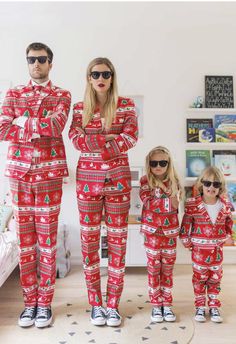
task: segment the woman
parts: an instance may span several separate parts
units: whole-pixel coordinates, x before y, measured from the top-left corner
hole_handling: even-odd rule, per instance
[[[87,69],[87,85],[83,102],[75,103],[73,113],[73,120],[69,132],[69,136],[75,146],[81,153],[77,168],[77,197],[80,216],[81,242],[85,276],[87,285],[89,302],[92,306],[91,319],[92,324],[97,325],[120,326],[121,318],[118,307],[123,287],[127,233],[127,226],[130,203],[131,177],[127,153],[126,152],[136,144],[138,133],[137,120],[133,100],[126,98],[118,97],[116,72],[111,62],[106,58],[95,58],[89,65]],[[102,306],[102,298],[101,294],[99,256],[100,231],[103,209],[105,222],[107,227],[108,245],[108,271],[107,294],[107,312]]]

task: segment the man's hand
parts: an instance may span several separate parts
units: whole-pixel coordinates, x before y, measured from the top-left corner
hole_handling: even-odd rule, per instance
[[[112,134],[109,134],[105,135],[105,138],[106,142],[111,141],[118,137],[120,135]]]
[[[15,118],[12,123],[13,124],[18,126],[22,128],[24,128],[25,124],[26,120],[27,122],[28,117],[24,116],[20,116],[16,118]]]

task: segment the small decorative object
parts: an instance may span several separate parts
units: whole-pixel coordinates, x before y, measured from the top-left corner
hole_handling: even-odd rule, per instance
[[[203,106],[203,97],[201,96],[197,96],[192,105],[190,106],[193,108],[202,108]]]
[[[206,108],[233,108],[234,106],[233,83],[233,76],[205,76],[205,104]]]

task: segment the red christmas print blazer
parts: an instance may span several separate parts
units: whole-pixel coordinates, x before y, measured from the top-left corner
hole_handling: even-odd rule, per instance
[[[65,149],[62,136],[62,132],[65,126],[68,116],[71,100],[71,96],[69,92],[53,85],[49,80],[48,84],[39,91],[34,89],[31,82],[26,86],[19,86],[8,91],[5,98],[0,116],[0,141],[10,141],[9,147],[5,175],[13,178],[20,179],[24,177],[31,168],[33,152],[37,151],[40,157],[37,172],[43,174],[45,179],[67,176],[68,172],[66,161]],[[24,128],[22,128],[12,123],[14,119],[24,115],[27,119]],[[50,110],[52,112],[48,117],[47,114]],[[36,133],[39,138],[34,139]]]
[[[89,195],[99,195],[104,186],[105,178],[110,178],[115,186],[113,187],[123,192],[130,191],[131,187],[131,176],[127,153],[128,150],[135,146],[138,138],[138,131],[137,118],[133,101],[131,99],[119,97],[116,114],[115,118],[110,129],[106,130],[102,128],[101,114],[96,110],[91,120],[83,130],[82,128],[83,102],[75,103],[73,113],[73,120],[69,132],[69,137],[72,141],[75,148],[81,152],[77,167],[77,192]],[[119,135],[113,141],[106,142],[104,136],[108,134],[114,134]]]
[[[226,240],[227,234],[232,235],[232,226],[233,224],[231,210],[231,205],[226,199],[220,198],[221,204],[222,202],[222,207],[219,212],[215,223],[213,224],[207,211],[204,205],[201,195],[196,196],[198,197],[187,199],[185,206],[185,213],[183,217],[181,226],[180,235],[183,245],[187,248],[194,246],[198,246],[199,248],[212,249],[218,246],[222,246],[224,241]]]
[[[168,237],[174,238],[178,236],[179,232],[178,210],[172,207],[170,199],[170,195],[164,192],[161,188],[157,188],[153,190],[150,187],[146,176],[143,176],[140,180],[140,197],[143,203],[142,213],[141,220],[141,233],[154,233],[158,229],[162,229],[163,233]],[[168,189],[168,182],[164,184]]]

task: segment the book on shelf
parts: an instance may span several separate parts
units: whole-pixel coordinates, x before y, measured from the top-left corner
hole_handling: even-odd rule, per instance
[[[199,131],[203,129],[213,128],[213,119],[211,118],[196,118],[198,119],[187,118],[186,121],[186,126],[187,142],[199,142]]]
[[[236,245],[236,215],[233,215],[233,224],[232,233],[232,237],[234,245]]]
[[[236,178],[236,150],[213,150],[212,152],[212,156],[213,164],[220,169],[224,176],[227,177],[232,178]]]
[[[200,129],[199,132],[199,142],[204,143],[216,142],[215,141],[215,128],[209,128],[205,129]]]
[[[208,150],[186,150],[186,176],[189,177],[198,177],[205,168],[211,165],[211,160],[210,151]]]
[[[230,201],[234,209],[233,211],[236,211],[236,182],[227,182],[227,193]]]
[[[236,142],[236,114],[220,115],[215,114],[215,138],[216,142]]]

